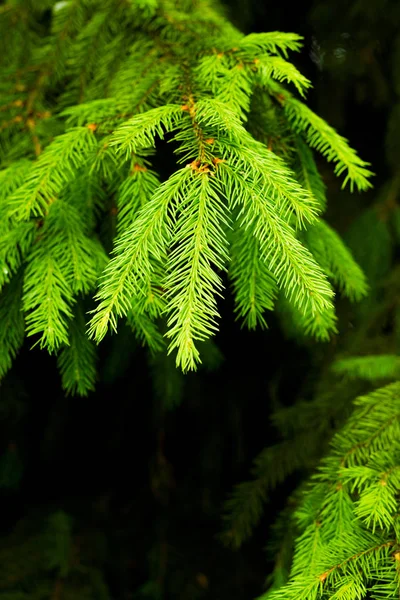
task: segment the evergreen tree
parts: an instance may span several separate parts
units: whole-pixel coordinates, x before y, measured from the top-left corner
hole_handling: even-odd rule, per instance
[[[357,243],[345,243],[324,217],[329,204],[317,154],[325,158],[345,188],[352,192],[371,188],[369,166],[328,123],[307,106],[306,94],[312,83],[290,62],[289,54],[302,48],[300,35],[278,32],[241,34],[215,0],[189,0],[69,0],[65,2],[20,0],[7,2],[0,7],[1,70],[0,217],[0,378],[7,374],[26,339],[56,357],[64,392],[84,396],[95,390],[97,344],[114,331],[116,357],[125,352],[127,328],[148,351],[147,362],[165,409],[179,405],[184,374],[203,366],[215,369],[222,360],[216,345],[223,297],[232,294],[237,319],[247,329],[268,328],[268,312],[276,310],[284,333],[313,345],[328,341],[341,330],[333,299],[336,293],[359,305],[358,348],[364,341],[362,314],[382,298],[366,264],[367,280],[357,261]],[[276,409],[272,420],[283,440],[256,457],[253,480],[239,485],[227,505],[225,541],[237,547],[248,537],[259,520],[268,492],[293,472],[314,475],[296,489],[276,525],[276,566],[267,595],[285,598],[335,596],[353,600],[369,595],[380,598],[398,594],[398,458],[397,454],[399,386],[395,382],[372,392],[370,383],[396,381],[400,366],[394,348],[376,356],[359,357],[355,341],[325,369],[312,400]],[[4,599],[57,597],[61,585],[65,597],[108,598],[99,566],[102,558],[89,556],[75,573],[71,553],[71,522],[62,511],[50,516],[45,534],[35,531],[32,538],[44,553],[17,582],[2,585]],[[154,487],[162,498],[171,480],[166,469],[154,472]],[[140,590],[141,597],[161,598],[159,580],[156,576]],[[186,592],[193,599],[208,587],[202,578]],[[42,569],[42,582],[35,590],[31,575]],[[6,454],[15,476],[15,451]]]

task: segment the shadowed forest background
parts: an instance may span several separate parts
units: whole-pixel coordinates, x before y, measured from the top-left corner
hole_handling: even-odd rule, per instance
[[[233,301],[229,294],[221,305],[221,329],[215,340],[220,352],[209,356],[199,371],[157,382],[145,359],[145,354],[126,327],[117,333],[124,342],[124,352],[111,336],[100,345],[99,380],[96,390],[85,398],[68,397],[62,392],[54,358],[26,343],[0,388],[0,527],[0,599],[4,581],[36,577],[44,549],[47,528],[56,530],[67,562],[83,555],[88,566],[75,573],[75,600],[90,598],[124,600],[135,598],[245,600],[261,595],[275,559],[267,550],[271,524],[307,471],[296,471],[270,493],[263,516],[250,539],[235,551],[221,541],[223,505],[236,484],[249,479],[254,458],[266,447],[278,439],[270,420],[271,411],[314,396],[316,389],[337,386],[337,394],[342,393],[343,381],[329,374],[329,367],[337,354],[396,352],[400,334],[397,312],[400,223],[396,204],[400,182],[400,4],[395,0],[273,2],[234,0],[225,4],[231,19],[244,33],[270,31],[294,32],[304,36],[304,49],[289,58],[314,85],[308,94],[308,105],[346,137],[375,173],[373,190],[363,194],[344,192],[323,159],[317,161],[327,187],[328,209],[325,219],[343,236],[368,278],[372,293],[358,307],[338,297],[339,333],[328,343],[295,339],[281,314],[269,313],[267,330],[246,331],[234,320]],[[48,599],[63,600],[62,573],[53,577]],[[350,398],[368,388],[362,381],[344,385]],[[169,410],[161,398],[169,393]],[[4,600],[26,598],[16,594]],[[164,386],[161,396],[156,385]]]

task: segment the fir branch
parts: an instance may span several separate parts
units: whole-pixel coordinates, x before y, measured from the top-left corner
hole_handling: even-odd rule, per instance
[[[290,580],[288,584],[269,594],[269,598],[283,599],[300,598],[320,598],[326,594],[356,598],[369,587],[373,587],[379,580],[383,571],[393,564],[392,553],[397,543],[394,538],[395,521],[398,513],[398,493],[400,485],[399,453],[391,451],[400,440],[400,385],[396,383],[358,398],[355,402],[354,410],[344,427],[334,436],[329,453],[303,493],[303,500],[295,512],[303,531],[297,540]],[[389,569],[384,586],[393,587],[397,579],[396,569]]]
[[[118,3],[106,2],[103,6],[99,5],[97,10],[91,15],[85,25],[79,29],[78,34],[72,43],[68,53],[67,72],[69,83],[61,99],[61,104],[73,104],[83,101],[86,97],[90,96],[92,91],[97,91],[97,97],[104,97],[104,90],[112,74],[109,70],[111,64],[120,58],[122,48],[118,46],[122,41],[129,42],[128,32],[124,30],[124,35],[118,35],[118,30],[124,28],[123,17],[123,8]],[[125,13],[129,13],[125,7]]]
[[[354,403],[358,411],[352,414],[345,426],[340,436],[336,436],[332,442],[337,455],[341,457],[342,464],[350,466],[364,456],[380,450],[385,447],[389,448],[400,435],[400,384],[396,382],[367,395],[358,397]]]
[[[289,578],[290,568],[293,558],[293,547],[297,532],[297,528],[293,518],[293,512],[298,501],[299,489],[293,495],[289,497],[285,508],[281,511],[271,529],[271,533],[266,548],[269,556],[274,562],[274,566],[273,571],[268,575],[265,584],[269,591],[262,595],[263,600],[267,599],[271,593],[278,589],[287,583]]]
[[[69,323],[68,332],[69,346],[61,348],[60,352],[57,358],[58,367],[61,375],[62,387],[67,394],[86,396],[95,389],[95,382],[97,377],[96,368],[96,349],[92,342],[87,338],[85,331],[85,322],[82,310],[78,307],[74,312],[73,317]]]
[[[315,520],[307,526],[303,532],[296,540],[296,545],[290,572],[291,577],[306,576],[315,573],[318,569],[318,562],[323,546],[323,540],[321,534],[321,524],[319,520]]]
[[[23,306],[27,314],[26,318],[28,335],[42,334],[39,342],[41,347],[47,347],[51,353],[62,344],[68,345],[68,326],[67,319],[72,317],[71,307],[75,300],[73,295],[80,292],[86,293],[92,289],[97,279],[100,270],[106,261],[104,251],[97,241],[88,237],[85,230],[88,225],[82,222],[79,214],[73,205],[59,199],[51,205],[40,236],[29,257],[25,276]]]
[[[265,262],[261,258],[260,245],[254,234],[254,226],[246,229],[236,230],[231,246],[231,261],[229,267],[229,276],[233,284],[236,305],[235,310],[237,314],[243,321],[243,325],[250,329],[254,329],[258,326],[264,329],[267,325],[264,315],[266,310],[273,310],[275,300],[277,296],[277,286],[274,278],[269,271]]]
[[[31,254],[25,273],[24,286],[23,307],[26,314],[26,331],[28,336],[42,334],[36,345],[40,344],[41,349],[45,347],[51,352],[63,344],[68,345],[68,321],[73,315],[70,307],[74,301],[73,295],[68,280],[57,262],[46,248],[39,245]]]
[[[263,480],[255,479],[255,480],[243,482],[237,485],[230,499],[225,502],[225,510],[226,514],[225,519],[229,525],[220,537],[225,545],[235,548],[239,548],[242,544],[251,534],[261,518],[264,505],[266,498],[266,486]]]
[[[293,33],[273,32],[268,32],[266,33],[252,33],[241,39],[239,45],[240,51],[253,57],[260,53],[270,52],[276,54],[282,53],[287,58],[288,54],[288,50],[295,51],[299,51],[302,46],[302,36]]]
[[[6,207],[7,205],[6,201],[9,195],[22,185],[25,179],[28,174],[32,164],[30,160],[22,159],[14,162],[4,169],[0,171],[0,207]]]
[[[292,228],[280,218],[273,206],[265,199],[262,188],[257,187],[257,181],[251,181],[249,177],[244,182],[230,166],[224,164],[219,168],[227,197],[242,205],[240,216],[240,227],[247,227],[254,226],[254,234],[260,243],[261,257],[266,263],[269,271],[275,276],[278,286],[284,290],[288,298],[300,311],[304,312],[309,308],[313,314],[319,314],[331,308],[331,299],[334,295],[322,271],[309,252],[300,243],[295,237]]]
[[[283,328],[289,336],[298,339],[310,336],[321,342],[327,342],[331,339],[333,335],[338,333],[337,322],[337,318],[333,304],[322,312],[316,315],[311,306],[306,306],[300,310],[292,304],[288,298],[281,294],[277,298],[275,306]]]
[[[73,178],[77,170],[86,162],[88,157],[96,145],[96,140],[92,129],[88,127],[73,128],[66,133],[55,138],[33,165],[31,171],[27,176],[25,183],[16,190],[8,199],[12,214],[19,220],[25,220],[33,216],[42,216],[46,214],[50,205],[60,193],[65,185]]]
[[[296,153],[294,159],[294,170],[301,185],[311,193],[318,202],[322,213],[326,208],[327,204],[326,193],[326,187],[318,170],[311,150],[298,134],[295,138]]]
[[[300,433],[292,439],[267,447],[255,458],[251,472],[253,476],[252,480],[237,485],[224,506],[224,519],[226,526],[222,539],[227,545],[238,548],[249,538],[261,518],[264,505],[268,498],[268,494],[297,469],[302,468],[313,459],[318,443],[318,438],[312,438],[307,431]]]
[[[368,289],[366,279],[363,272],[353,258],[349,250],[336,232],[323,220],[319,219],[317,223],[308,228],[304,235],[304,239],[307,246],[313,254],[319,264],[337,285],[344,295],[353,301],[359,301],[366,296]]]
[[[128,54],[122,61],[119,68],[110,82],[109,89],[110,95],[130,105],[133,112],[142,112],[160,104],[159,95],[164,95],[162,90],[173,92],[167,94],[167,102],[174,102],[177,91],[176,73],[181,73],[181,68],[171,62],[171,54],[168,48],[161,46],[147,36],[136,32],[135,41],[130,47]]]
[[[333,363],[332,368],[335,373],[345,376],[350,379],[358,378],[373,381],[381,379],[391,379],[395,380],[400,378],[400,357],[396,355],[371,355],[367,356],[342,358]]]
[[[133,224],[116,241],[112,259],[106,268],[102,277],[99,291],[96,298],[99,302],[90,323],[90,336],[99,341],[105,336],[109,326],[116,330],[117,318],[126,315],[132,309],[132,303],[135,298],[146,298],[149,303],[154,302],[154,291],[152,287],[154,264],[154,260],[161,264],[166,264],[166,251],[171,239],[171,230],[167,220],[168,211],[173,200],[181,197],[185,192],[187,181],[190,175],[190,170],[186,168],[178,171],[158,188],[151,199],[139,212]]]
[[[337,163],[334,170],[337,176],[347,172],[341,188],[344,188],[349,181],[351,191],[356,187],[360,190],[366,190],[372,187],[369,179],[373,173],[367,169],[368,163],[359,158],[355,151],[348,145],[348,141],[340,135],[320,117],[313,112],[305,105],[277,84],[270,82],[268,86],[278,98],[283,107],[284,112],[295,131],[304,135],[308,145],[321,153],[330,162]]]
[[[365,486],[361,491],[355,510],[357,517],[361,519],[365,524],[369,528],[373,531],[385,529],[390,532],[393,525],[393,521],[398,509],[398,493],[400,490],[400,482],[399,475],[400,465],[396,465],[388,469],[386,473],[375,471],[375,476],[370,484]]]
[[[285,82],[292,83],[296,88],[300,95],[304,97],[307,90],[312,86],[310,81],[305,76],[301,74],[293,64],[285,60],[279,56],[271,56],[265,55],[256,59],[255,62],[257,69],[258,79],[261,85],[268,85],[271,78],[276,80],[279,82]]]
[[[147,314],[143,313],[139,313],[136,308],[127,313],[127,321],[131,327],[136,337],[142,345],[148,347],[152,355],[156,354],[165,349],[165,341],[157,326]]]
[[[173,130],[177,123],[183,118],[184,114],[181,106],[176,104],[168,104],[150,110],[135,116],[118,127],[114,132],[110,141],[110,146],[116,146],[119,152],[125,152],[127,157],[134,153],[139,149],[154,146],[154,139],[157,134],[162,140],[164,136],[164,129],[168,132]]]
[[[199,359],[199,354],[195,341],[203,341],[217,331],[216,319],[219,317],[215,298],[223,288],[221,280],[215,269],[226,270],[225,264],[229,259],[224,227],[229,227],[229,221],[226,216],[226,209],[219,196],[220,189],[208,173],[195,170],[187,188],[184,200],[180,206],[180,214],[176,222],[171,242],[175,247],[168,257],[167,274],[164,284],[167,291],[168,332],[166,336],[172,339],[168,349],[169,353],[177,347],[176,365],[181,367],[184,372],[194,368]]]
[[[21,306],[22,290],[22,277],[17,274],[0,294],[0,321],[2,325],[0,332],[0,381],[11,367],[13,361],[22,345],[25,335],[25,324]]]
[[[80,103],[75,105],[69,106],[62,111],[60,115],[61,117],[65,117],[67,126],[83,127],[90,123],[97,123],[107,120],[115,119],[122,113],[121,119],[128,107],[118,99],[114,97],[110,98],[103,98]]]
[[[28,327],[42,335],[40,343],[53,349],[67,343],[69,315],[77,294],[90,294],[107,259],[100,243],[91,233],[97,226],[114,253],[104,271],[97,297],[99,303],[90,324],[90,335],[100,342],[109,328],[116,329],[117,318],[127,316],[140,340],[154,349],[161,347],[154,321],[162,314],[168,315],[169,352],[176,351],[176,359],[185,372],[199,363],[201,343],[218,330],[217,296],[223,291],[221,275],[232,258],[229,275],[233,283],[237,312],[250,327],[265,324],[263,312],[273,308],[279,288],[287,296],[295,323],[318,339],[327,339],[335,328],[331,289],[325,277],[325,271],[350,296],[359,298],[364,292],[362,276],[332,233],[316,261],[299,238],[299,230],[318,225],[318,216],[325,205],[323,186],[311,155],[300,136],[335,162],[338,175],[347,167],[349,177],[360,188],[367,187],[365,164],[327,124],[281,88],[277,81],[292,83],[303,94],[311,84],[285,57],[300,48],[301,36],[276,32],[243,36],[209,0],[195,4],[166,2],[123,3],[73,0],[55,4],[40,23],[44,33],[42,42],[34,33],[27,41],[26,68],[20,68],[21,53],[18,49],[0,91],[4,91],[6,123],[0,157],[11,169],[0,175],[1,252],[4,282],[28,259],[24,290]],[[161,185],[147,160],[158,138],[173,132],[179,163],[190,162]],[[274,108],[265,115],[263,105],[252,103],[252,119],[259,117],[256,141],[244,126],[256,90]],[[234,244],[229,248],[230,213],[238,217]],[[35,149],[38,159],[18,170],[15,157],[30,157]],[[47,341],[46,332],[52,331],[56,313],[61,320],[57,337]],[[36,303],[45,296],[53,305],[48,313]],[[38,17],[20,25],[27,37]],[[352,271],[350,278],[336,259],[338,255]],[[12,44],[21,37],[9,35]],[[116,220],[117,238],[112,240]]]
[[[285,221],[291,221],[296,228],[303,228],[308,223],[313,223],[317,218],[319,208],[315,199],[295,181],[293,174],[281,158],[268,149],[265,145],[255,140],[244,129],[239,132],[234,124],[229,127],[229,120],[228,115],[225,120],[227,128],[233,139],[225,139],[221,135],[215,145],[222,157],[235,171],[230,171],[227,179],[228,189],[235,186],[239,176],[242,181],[242,187],[254,185],[262,197],[271,196],[274,201],[274,206],[276,214]],[[229,109],[224,109],[227,113]]]
[[[21,265],[28,253],[33,243],[35,235],[35,225],[33,222],[16,224],[5,217],[0,225],[0,291],[4,284],[10,281],[12,276]]]
[[[251,97],[253,92],[252,75],[248,68],[239,63],[225,72],[223,78],[219,78],[219,85],[215,95],[215,100],[219,101],[227,105],[229,103],[235,111],[244,121],[249,110]]]
[[[132,161],[132,164],[129,176],[119,187],[117,194],[117,233],[120,234],[130,227],[134,220],[139,209],[145,205],[150,199],[160,184],[157,175],[146,166],[147,162],[139,157],[135,157]]]
[[[25,160],[21,160],[14,163],[4,170],[0,171],[0,279],[0,290],[5,283],[9,282],[12,276],[18,269],[30,248],[33,242],[35,228],[34,223],[15,223],[15,220],[11,219],[9,213],[9,205],[8,200],[10,195],[22,184],[28,173],[32,162]]]
[[[233,61],[231,57],[221,52],[215,53],[204,56],[200,59],[194,70],[195,80],[203,87],[205,83],[211,90],[213,98],[229,106],[244,120],[249,110],[251,97],[253,92],[253,74],[249,65],[245,64],[241,61]]]
[[[107,258],[101,244],[94,238],[88,237],[86,229],[87,223],[83,222],[77,209],[66,201],[61,199],[53,204],[46,220],[42,243],[47,244],[53,255],[62,265],[63,271],[70,282],[73,291],[87,293],[94,288],[99,274],[107,262]]]

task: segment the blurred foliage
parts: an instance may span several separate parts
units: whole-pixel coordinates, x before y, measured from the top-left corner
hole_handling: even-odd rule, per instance
[[[0,543],[0,599],[5,600],[44,600],[50,599],[109,600],[109,593],[101,570],[104,558],[99,540],[90,540],[90,534],[77,537],[74,533],[71,518],[62,511],[58,511],[43,518],[27,518],[18,523],[12,533],[3,537]]]

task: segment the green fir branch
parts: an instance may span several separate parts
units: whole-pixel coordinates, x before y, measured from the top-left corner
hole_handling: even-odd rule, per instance
[[[395,380],[400,378],[400,357],[396,355],[391,355],[374,355],[343,358],[335,361],[332,366],[332,370],[339,375],[343,375],[347,378],[352,379],[364,379],[370,381],[374,381],[382,379],[391,379]]]
[[[227,250],[227,242],[224,228],[230,226],[225,205],[221,201],[219,187],[208,173],[195,171],[187,188],[184,200],[179,207],[180,214],[176,222],[171,242],[173,249],[168,258],[167,273],[164,283],[167,298],[168,328],[167,337],[172,339],[168,349],[169,353],[176,348],[177,352],[176,363],[184,372],[194,368],[199,359],[199,351],[195,345],[196,341],[204,341],[218,330],[216,321],[219,316],[216,301],[216,295],[221,295],[223,285],[217,270],[224,271],[229,257]]]
[[[268,86],[282,104],[285,115],[296,132],[303,134],[308,145],[322,154],[328,162],[336,163],[334,171],[336,176],[346,174],[342,185],[343,189],[349,182],[351,192],[355,187],[359,190],[366,190],[372,187],[369,179],[373,173],[366,168],[370,165],[359,158],[355,151],[348,145],[348,141],[340,135],[329,125],[304,104],[278,85],[270,82]]]
[[[266,52],[276,54],[282,53],[287,58],[289,49],[291,51],[299,51],[302,46],[302,36],[293,33],[275,32],[268,32],[266,33],[251,33],[240,40],[240,50],[251,56],[256,56],[259,52],[264,53]]]
[[[232,258],[229,267],[229,276],[232,281],[236,305],[235,310],[238,316],[243,320],[243,324],[249,329],[253,329],[257,327],[266,328],[267,324],[264,315],[265,311],[273,310],[278,291],[276,281],[269,271],[265,262],[261,258],[260,245],[254,234],[254,227],[237,229],[231,245],[231,254]]]
[[[22,297],[22,279],[21,274],[16,274],[9,284],[4,288],[0,294],[0,320],[2,327],[0,330],[0,381],[11,367],[13,361],[22,345],[25,335],[25,326],[21,303]]]
[[[233,198],[235,203],[241,203],[240,226],[245,228],[253,226],[255,235],[260,244],[261,257],[266,263],[269,271],[275,276],[278,286],[283,289],[287,297],[300,311],[305,312],[308,308],[315,314],[319,314],[331,308],[331,299],[334,295],[322,271],[309,252],[296,238],[293,230],[288,223],[284,221],[269,202],[264,197],[262,189],[249,177],[245,181],[237,176],[234,170],[228,165],[223,165],[222,175],[227,197]]]
[[[87,127],[73,128],[63,135],[56,137],[34,164],[25,181],[8,199],[12,215],[21,220],[26,220],[32,216],[39,217],[46,214],[51,203],[55,200],[62,190],[75,175],[77,171],[87,160],[97,143],[93,131]]]
[[[304,491],[301,504],[295,513],[303,530],[296,542],[292,570],[288,584],[271,593],[268,597],[277,599],[308,598],[320,598],[326,594],[346,597],[356,600],[369,588],[379,587],[382,572],[387,571],[387,586],[398,586],[397,568],[392,568],[397,544],[394,533],[398,513],[399,467],[399,453],[393,449],[400,440],[400,385],[395,383],[355,399],[353,412],[344,426],[333,438],[330,451]],[[316,558],[310,562],[310,555]]]
[[[296,153],[294,159],[294,170],[300,184],[311,193],[318,202],[321,212],[325,211],[327,205],[326,192],[326,187],[315,162],[312,151],[298,134],[295,139]]]
[[[259,82],[263,85],[267,85],[272,78],[279,82],[285,82],[293,84],[302,97],[304,97],[307,90],[312,86],[310,81],[305,76],[301,74],[295,66],[291,63],[279,56],[270,56],[266,55],[258,58],[256,63]]]
[[[79,306],[74,312],[73,317],[69,323],[68,333],[69,345],[62,348],[61,349],[57,358],[57,362],[61,377],[62,387],[67,394],[83,396],[84,397],[94,390],[97,377],[96,364],[96,347],[88,338],[85,331],[85,321],[83,312]]]
[[[176,104],[166,104],[168,105],[158,107],[137,115],[125,122],[116,129],[113,134],[110,141],[110,146],[116,146],[119,152],[124,152],[128,156],[140,149],[154,146],[156,134],[163,140],[164,134],[164,130],[168,132],[172,131],[184,114],[181,106]]]
[[[117,318],[124,316],[132,309],[132,304],[135,298],[145,298],[147,302],[146,307],[154,301],[154,286],[153,263],[165,264],[167,247],[169,246],[172,234],[168,220],[168,211],[173,201],[183,196],[190,173],[188,167],[178,171],[158,188],[149,202],[139,211],[137,216],[130,228],[117,238],[112,258],[105,270],[100,283],[100,287],[96,297],[99,303],[90,322],[90,336],[99,341],[106,335],[109,326],[116,331]]]
[[[152,355],[156,354],[164,350],[166,345],[165,341],[157,326],[149,316],[143,312],[139,313],[136,309],[132,309],[127,315],[127,321],[136,337],[143,347],[148,347]]]
[[[342,293],[352,301],[359,301],[367,295],[368,287],[365,276],[361,269],[352,257],[351,253],[339,236],[324,220],[319,219],[317,223],[308,228],[304,234],[304,240],[306,245],[310,250],[315,258],[327,274],[338,287]]]
[[[131,169],[128,178],[123,181],[118,190],[116,204],[117,202],[117,234],[120,234],[129,228],[133,222],[139,209],[143,207],[150,199],[160,184],[157,175],[146,166],[148,162],[136,156],[132,163]]]
[[[39,246],[31,254],[25,273],[24,286],[23,307],[26,317],[26,332],[28,337],[40,334],[40,339],[35,345],[40,344],[40,348],[47,348],[51,353],[63,344],[69,345],[68,332],[68,321],[73,315],[71,309],[74,300],[72,291],[68,281],[57,262],[48,250]]]
[[[87,223],[82,222],[79,212],[73,205],[60,199],[52,203],[39,236],[29,256],[24,281],[24,289],[23,306],[26,313],[27,335],[41,334],[39,342],[41,348],[45,347],[51,352],[63,344],[68,345],[68,319],[72,317],[71,309],[77,293],[86,293],[93,289],[99,274],[106,261],[104,250],[98,241],[87,236],[86,231]]]

